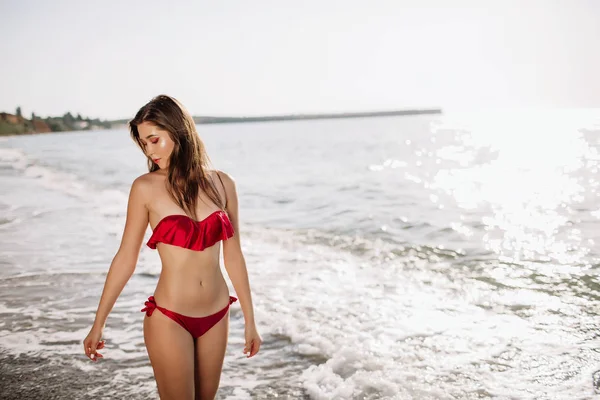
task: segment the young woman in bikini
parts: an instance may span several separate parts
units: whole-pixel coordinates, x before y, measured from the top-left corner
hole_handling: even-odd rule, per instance
[[[134,272],[143,239],[148,223],[154,232],[146,245],[158,250],[162,264],[162,271],[154,294],[145,302],[144,339],[161,399],[213,399],[217,393],[228,337],[229,305],[238,299],[230,296],[219,265],[220,242],[222,242],[225,267],[238,296],[245,321],[245,353],[250,358],[258,352],[262,341],[256,327],[247,270],[240,244],[237,192],[234,180],[224,172],[208,169],[208,158],[203,144],[198,135],[192,118],[179,102],[168,96],[160,95],[140,109],[130,124],[131,136],[148,158],[149,172],[135,179],[130,190],[125,227],[120,247],[110,266],[93,326],[84,341],[85,354],[94,361],[103,356],[97,351],[103,348],[102,332],[107,318],[123,288]]]

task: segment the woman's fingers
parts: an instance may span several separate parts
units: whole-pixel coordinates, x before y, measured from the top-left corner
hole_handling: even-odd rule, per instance
[[[247,354],[248,354],[247,357],[250,357],[251,352],[253,343],[252,341],[245,343],[244,352],[242,353]]]
[[[258,353],[261,343],[261,341],[259,340],[254,340],[252,344],[252,350],[250,354],[250,358],[251,357]]]
[[[260,347],[261,341],[259,340],[253,340],[248,344],[246,344],[244,350],[244,354],[248,353],[247,358],[249,358],[253,356],[258,353]]]
[[[260,341],[254,341],[253,344],[252,352],[250,356],[253,356],[258,353],[260,346]]]
[[[96,346],[92,346],[89,340],[85,340],[84,343],[84,351],[86,355],[90,360],[95,361],[99,358],[103,358],[103,355],[97,352],[97,350],[103,349],[105,346],[105,342],[104,340],[97,342]]]

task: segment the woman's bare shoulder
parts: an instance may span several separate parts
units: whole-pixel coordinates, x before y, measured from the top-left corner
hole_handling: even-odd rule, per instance
[[[144,193],[148,193],[158,186],[156,185],[163,183],[165,178],[161,175],[154,172],[149,172],[139,176],[133,180],[131,188],[132,191],[136,191]]]
[[[231,185],[235,183],[235,181],[233,177],[229,174],[221,170],[209,170],[208,172],[213,179],[217,180],[220,178],[223,182],[223,183],[227,185]]]

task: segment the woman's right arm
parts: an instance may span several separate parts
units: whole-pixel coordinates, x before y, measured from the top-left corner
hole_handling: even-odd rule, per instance
[[[95,350],[104,344],[100,340],[106,320],[116,301],[126,284],[133,274],[137,263],[140,250],[149,219],[147,205],[149,186],[143,176],[136,179],[132,185],[129,196],[126,221],[123,235],[119,249],[113,259],[108,272],[94,322],[89,335],[84,341],[85,354],[93,361],[96,356],[101,357]]]

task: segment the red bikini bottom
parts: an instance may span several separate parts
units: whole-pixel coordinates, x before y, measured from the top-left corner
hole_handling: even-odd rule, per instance
[[[164,315],[178,323],[180,325],[191,334],[194,339],[198,338],[204,334],[223,318],[227,312],[231,304],[238,299],[230,295],[229,300],[229,304],[221,310],[211,315],[203,317],[193,317],[187,316],[174,312],[162,307],[158,306],[155,301],[154,296],[150,296],[145,303],[145,307],[140,311],[144,312],[145,310],[147,316],[150,317],[155,309],[160,310]]]

